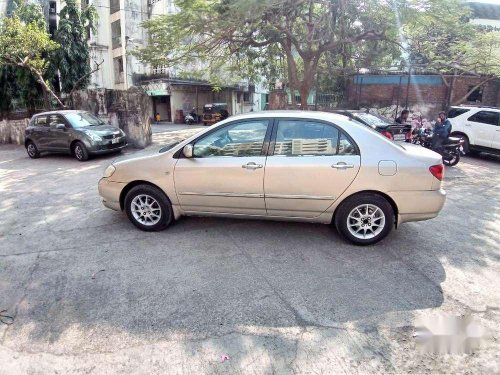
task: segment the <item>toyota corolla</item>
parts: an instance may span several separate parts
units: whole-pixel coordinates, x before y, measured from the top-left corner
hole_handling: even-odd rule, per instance
[[[437,216],[445,203],[445,193],[441,187],[444,170],[440,155],[424,148],[409,144],[398,144],[345,116],[331,113],[299,111],[268,111],[232,117],[182,142],[166,146],[157,151],[134,155],[116,160],[108,167],[99,183],[99,192],[105,207],[124,212],[135,226],[146,231],[155,231],[164,229],[181,216],[214,216],[315,222],[335,225],[341,235],[355,244],[364,245],[376,243],[388,235],[391,230],[405,222],[431,219]]]

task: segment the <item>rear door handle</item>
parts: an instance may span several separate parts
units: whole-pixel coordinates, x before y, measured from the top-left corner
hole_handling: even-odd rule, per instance
[[[253,170],[261,168],[263,168],[263,165],[261,164],[257,164],[253,162],[249,162],[249,163],[242,165],[242,168],[246,169]]]
[[[339,169],[345,169],[354,168],[354,165],[352,164],[348,164],[340,162],[340,163],[335,164],[331,165],[332,168]]]

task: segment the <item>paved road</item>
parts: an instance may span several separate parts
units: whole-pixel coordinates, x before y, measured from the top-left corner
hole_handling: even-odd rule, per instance
[[[67,156],[47,156],[31,161],[20,146],[2,145],[0,151],[0,309],[15,317],[13,325],[0,324],[0,374],[275,374],[416,373],[491,373],[499,371],[500,223],[500,162],[498,158],[466,158],[458,167],[447,170],[445,186],[450,196],[441,215],[433,221],[405,224],[377,246],[362,248],[346,244],[330,226],[308,224],[198,218],[184,218],[162,233],[144,233],[135,229],[123,215],[101,207],[95,185],[113,156],[80,163]],[[495,336],[473,355],[443,357],[418,353],[413,336],[417,318],[437,313],[472,315]],[[159,144],[169,139],[162,133],[154,137]],[[183,131],[174,131],[170,136],[183,138]],[[221,354],[231,357],[221,364]]]

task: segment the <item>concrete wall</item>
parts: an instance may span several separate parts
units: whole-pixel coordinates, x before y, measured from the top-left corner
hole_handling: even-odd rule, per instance
[[[24,145],[24,132],[30,119],[21,119],[19,120],[6,120],[0,121],[0,143],[11,143],[20,145]]]
[[[73,108],[86,110],[109,120],[111,124],[120,128],[126,133],[128,142],[132,147],[143,148],[152,143],[152,139],[151,118],[153,111],[151,98],[142,91],[136,88],[132,88],[126,91],[98,90],[81,90],[74,93],[73,98]]]

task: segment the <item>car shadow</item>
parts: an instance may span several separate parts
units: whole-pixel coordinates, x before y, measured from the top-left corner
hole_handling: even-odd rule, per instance
[[[231,366],[243,366],[254,358],[249,354],[253,347],[268,351],[269,363],[291,363],[299,336],[317,330],[314,343],[319,348],[350,342],[347,355],[359,356],[359,349],[351,343],[348,328],[376,339],[365,343],[377,355],[382,354],[386,372],[391,370],[390,340],[377,330],[380,324],[409,325],[414,314],[422,310],[439,308],[445,301],[441,285],[446,279],[443,261],[460,270],[480,270],[495,253],[495,219],[500,207],[494,191],[485,191],[480,197],[469,190],[465,200],[458,199],[455,193],[465,194],[458,182],[449,182],[449,201],[440,216],[432,221],[404,224],[376,246],[358,247],[343,241],[332,226],[303,223],[185,217],[163,232],[147,233],[136,230],[123,214],[104,209],[97,198],[95,185],[108,159],[93,160],[85,164],[55,156],[36,167],[22,159],[15,165],[1,165],[7,175],[16,177],[0,184],[5,197],[0,205],[2,230],[0,243],[2,308],[15,317],[14,325],[0,328],[3,344],[16,350],[68,352],[114,351],[140,345],[171,341],[180,355],[195,358],[199,352],[232,353]],[[488,210],[475,210],[486,199],[491,203]],[[27,215],[20,220],[14,209],[21,209]],[[52,168],[56,162],[64,165],[60,170]]]

